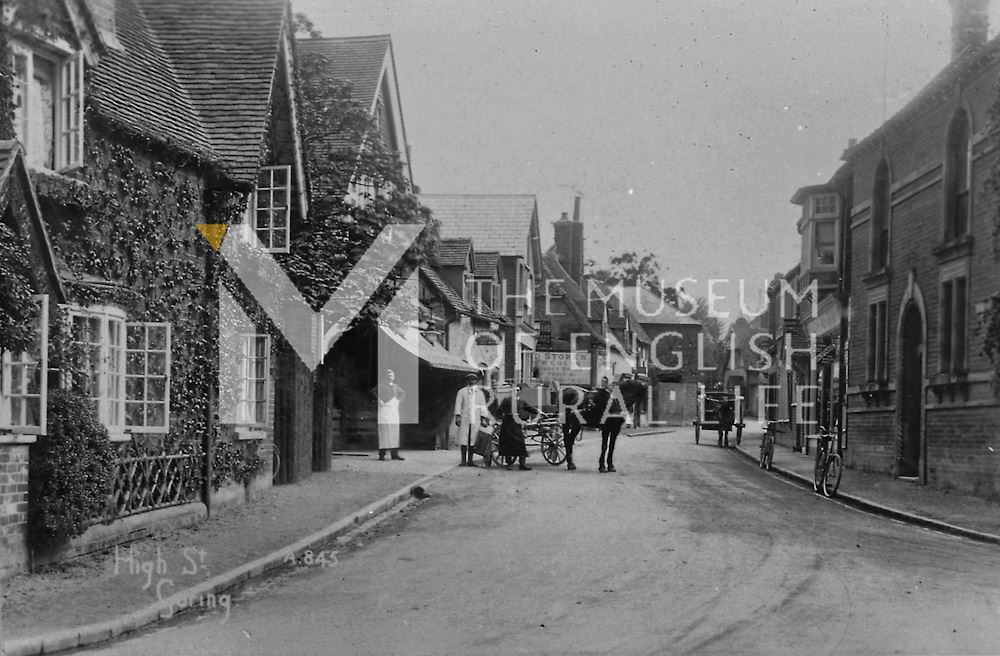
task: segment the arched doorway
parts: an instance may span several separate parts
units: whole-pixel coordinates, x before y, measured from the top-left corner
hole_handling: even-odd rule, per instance
[[[922,422],[923,410],[923,378],[924,344],[923,318],[918,304],[912,300],[906,304],[901,323],[900,361],[898,390],[899,396],[898,432],[899,438],[897,470],[900,477],[918,477],[920,473]]]

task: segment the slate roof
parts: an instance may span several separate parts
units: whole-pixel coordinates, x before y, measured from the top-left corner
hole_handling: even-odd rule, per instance
[[[212,159],[212,146],[198,116],[188,92],[180,83],[171,60],[136,0],[118,0],[116,19],[117,36],[123,48],[106,50],[93,72],[92,101],[99,114],[158,141],[170,141],[184,149]],[[153,4],[151,0],[137,0],[147,4]]]
[[[467,238],[461,239],[443,239],[438,242],[437,257],[440,266],[460,266],[464,267],[468,262],[470,251],[472,247],[472,240]]]
[[[391,54],[391,37],[387,35],[366,36],[339,38],[322,38],[300,39],[296,42],[296,50],[302,54],[316,54],[325,56],[329,62],[328,72],[335,78],[352,84],[352,97],[370,111],[374,108],[378,93],[387,54]]]
[[[272,86],[279,57],[279,49],[288,7],[284,0],[138,0],[165,51],[172,61],[177,79],[187,91],[214,151],[226,162],[235,177],[246,180],[253,179],[259,166],[262,143],[266,132]]]
[[[869,147],[877,147],[881,137],[902,125],[932,102],[953,85],[961,83],[963,78],[975,69],[985,66],[1000,59],[1000,36],[996,36],[981,47],[967,47],[955,57],[908,103],[874,131],[855,145],[844,152],[843,159],[850,160],[853,155]]]
[[[475,255],[475,264],[476,268],[475,275],[479,277],[494,277],[498,269],[500,254],[495,251],[486,251],[488,252],[477,251]]]
[[[515,256],[528,257],[528,242],[533,220],[536,214],[536,197],[532,195],[452,195],[422,194],[420,202],[430,209],[433,216],[440,224],[440,235],[443,239],[452,238],[471,237],[478,248],[484,251],[496,251],[502,256]]]

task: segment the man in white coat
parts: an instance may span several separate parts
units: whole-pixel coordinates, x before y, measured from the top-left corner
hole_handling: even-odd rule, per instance
[[[474,453],[473,449],[478,431],[481,425],[481,418],[487,416],[487,404],[484,392],[478,384],[478,375],[470,372],[467,376],[467,386],[461,389],[456,395],[455,408],[455,424],[458,428],[457,438],[461,451],[461,461],[460,466],[467,466],[476,467],[473,461]]]

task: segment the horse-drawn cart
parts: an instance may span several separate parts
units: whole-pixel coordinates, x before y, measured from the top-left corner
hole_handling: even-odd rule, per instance
[[[725,404],[729,404],[733,412],[733,418],[732,429],[735,433],[736,444],[740,445],[744,426],[742,403],[743,399],[739,387],[735,387],[732,392],[718,391],[707,391],[703,385],[699,383],[697,394],[697,417],[693,422],[695,429],[695,443],[699,445],[702,430],[718,432],[720,423],[720,412]]]

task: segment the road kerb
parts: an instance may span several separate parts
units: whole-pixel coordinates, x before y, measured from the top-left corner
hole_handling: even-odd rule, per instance
[[[290,545],[193,586],[179,591],[169,597],[113,619],[40,635],[3,641],[1,652],[5,656],[34,656],[38,654],[49,654],[103,642],[163,620],[172,618],[194,608],[193,604],[181,603],[208,594],[220,594],[253,578],[282,567],[290,554],[296,560],[306,551],[328,542],[364,522],[392,509],[410,498],[413,486],[426,486],[458,465],[450,465],[427,475],[321,530],[301,539]]]
[[[858,496],[842,492],[837,492],[835,499],[846,504],[868,512],[948,534],[955,535],[978,541],[1000,545],[1000,536],[977,531],[883,505]],[[777,465],[772,465],[771,471],[778,475],[797,483],[812,490],[813,486],[812,480],[795,472],[783,468]],[[736,451],[752,462],[757,463],[758,458],[742,448],[737,446]]]

